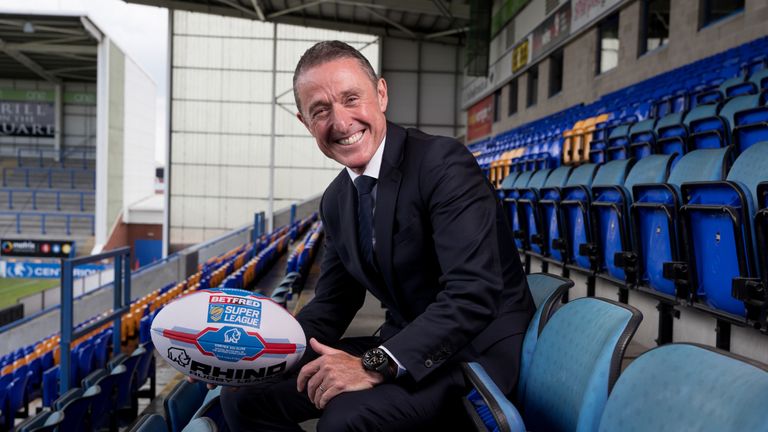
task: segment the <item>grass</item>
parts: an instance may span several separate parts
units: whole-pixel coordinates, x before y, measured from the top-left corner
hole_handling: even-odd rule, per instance
[[[19,298],[42,291],[49,288],[54,287],[59,285],[59,279],[37,279],[15,278],[0,278],[0,309],[14,305]]]

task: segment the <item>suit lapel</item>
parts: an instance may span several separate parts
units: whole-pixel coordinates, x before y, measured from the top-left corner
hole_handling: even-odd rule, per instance
[[[402,177],[399,167],[403,154],[403,150],[406,134],[404,129],[391,123],[387,123],[387,131],[386,146],[384,150],[377,189],[376,204],[374,226],[376,238],[376,254],[381,273],[392,298],[397,302],[397,297],[393,291],[394,284],[392,274],[392,241],[395,209]]]

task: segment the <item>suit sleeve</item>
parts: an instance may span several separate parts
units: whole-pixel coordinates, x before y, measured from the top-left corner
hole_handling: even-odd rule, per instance
[[[295,316],[303,329],[308,343],[310,338],[314,337],[324,344],[331,344],[339,340],[364,302],[366,293],[365,289],[347,272],[334,246],[334,239],[321,211],[321,218],[326,228],[324,243],[324,251],[320,269],[321,273],[315,288],[315,297]],[[323,203],[319,208],[323,209]]]
[[[442,274],[439,281],[442,288],[435,300],[425,311],[384,345],[405,367],[410,375],[417,381],[422,380],[469,343],[495,318],[503,286],[502,268],[500,264],[496,219],[496,201],[475,160],[461,144],[452,141],[438,144],[419,170],[423,203],[427,203],[431,224],[435,251]]]

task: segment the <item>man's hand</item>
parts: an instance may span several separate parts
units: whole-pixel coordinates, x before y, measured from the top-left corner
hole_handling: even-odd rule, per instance
[[[332,398],[343,392],[356,391],[370,389],[384,381],[384,376],[377,372],[366,371],[362,366],[361,359],[340,350],[334,349],[323,344],[312,338],[310,344],[312,348],[320,357],[306,364],[301,370],[297,379],[297,389],[300,393],[306,389],[308,397],[318,409],[323,409]]]
[[[188,382],[194,384],[198,382],[198,380],[190,376],[187,376],[186,379]],[[212,390],[216,388],[217,386],[213,384],[207,383],[206,386],[209,390]]]

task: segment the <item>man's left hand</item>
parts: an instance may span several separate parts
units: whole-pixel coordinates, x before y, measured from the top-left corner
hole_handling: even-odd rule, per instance
[[[323,409],[332,398],[343,392],[356,391],[370,389],[384,381],[384,376],[377,372],[367,371],[362,367],[361,359],[345,352],[327,346],[312,338],[310,344],[312,348],[320,357],[306,364],[301,370],[297,379],[297,389],[300,393],[306,389],[308,397],[318,409]]]

